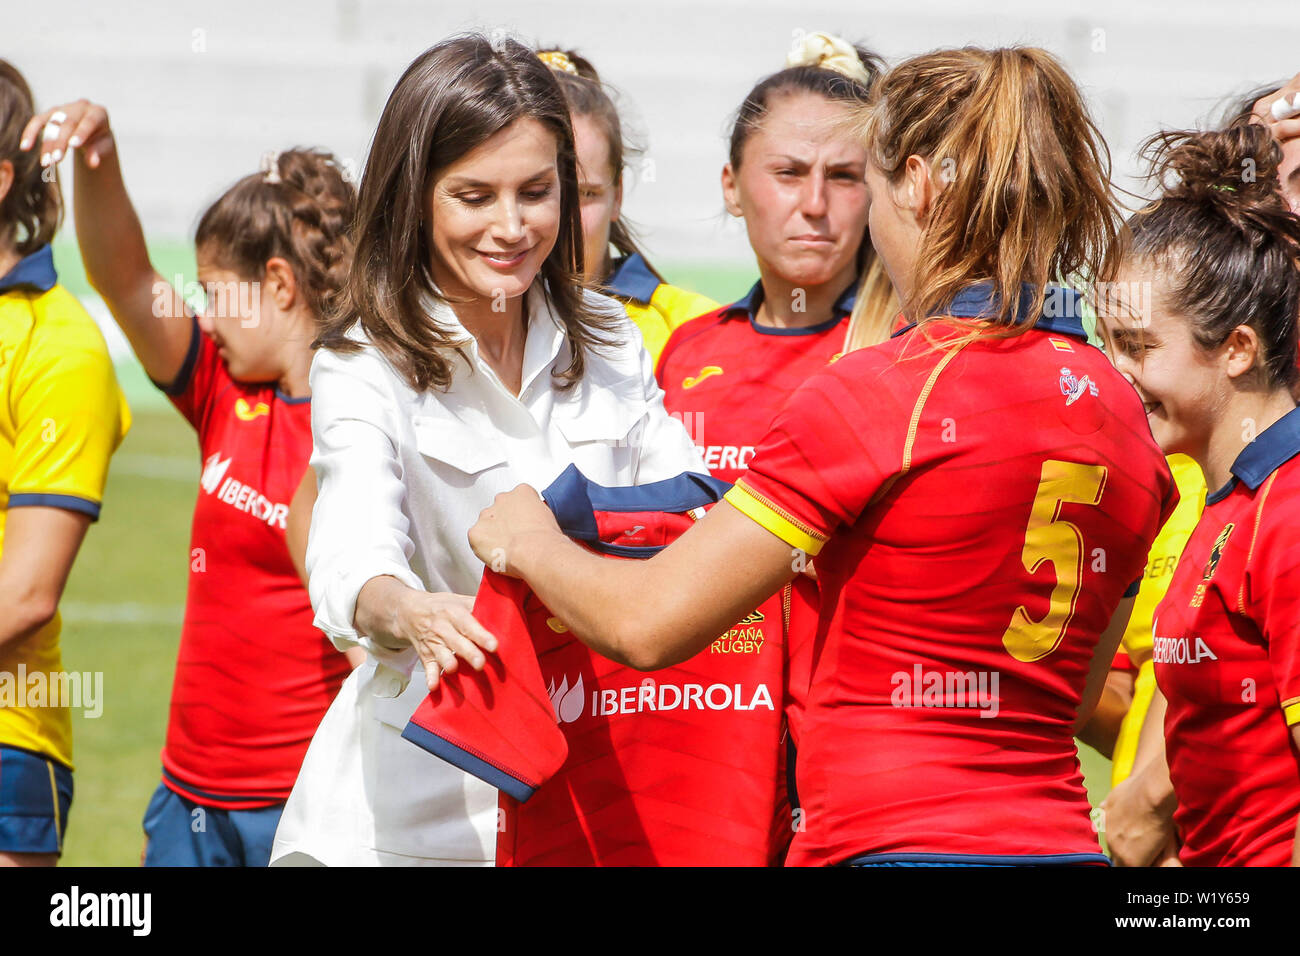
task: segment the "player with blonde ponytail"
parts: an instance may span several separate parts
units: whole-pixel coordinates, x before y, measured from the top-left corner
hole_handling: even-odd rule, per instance
[[[88,278],[105,301],[146,371],[197,432],[202,469],[189,553],[172,557],[189,565],[188,591],[159,785],[145,813],[145,865],[266,866],[277,823],[313,734],[351,667],[314,626],[312,607],[286,547],[288,507],[312,454],[309,372],[319,323],[333,308],[346,277],[356,191],[330,153],[298,148],[267,156],[262,169],[235,182],[200,218],[195,241],[198,275],[208,302],[196,315],[151,263],[140,224],[124,186],[115,139],[105,108],[80,99],[34,117],[23,135],[28,148],[53,114],[64,116],[56,137],[39,142],[44,164],[75,154],[74,197],[77,235]]]

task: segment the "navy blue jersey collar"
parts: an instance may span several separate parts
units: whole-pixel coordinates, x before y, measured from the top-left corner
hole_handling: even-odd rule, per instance
[[[655,512],[682,513],[720,501],[731,486],[728,482],[703,474],[684,472],[671,478],[636,486],[606,487],[589,480],[574,464],[570,464],[542,493],[544,500],[554,513],[558,524],[567,536],[594,543],[599,541],[595,512]]]
[[[635,253],[614,261],[613,270],[604,283],[605,288],[620,298],[648,305],[656,291],[662,282],[652,271],[641,255]]]
[[[807,335],[821,333],[833,328],[853,311],[860,279],[856,277],[852,284],[842,292],[833,305],[831,319],[813,326],[794,328],[781,328],[757,325],[755,317],[764,297],[761,280],[755,283],[746,295],[725,308],[723,314],[727,317],[745,315],[756,333],[774,335]]]
[[[1300,453],[1300,407],[1289,412],[1262,432],[1240,452],[1230,468],[1233,477],[1221,488],[1207,496],[1206,503],[1213,504],[1225,499],[1238,480],[1253,491],[1258,489],[1270,475],[1286,462]]]
[[[1050,285],[1046,287],[1042,312],[1033,325],[1037,329],[1087,340],[1087,333],[1082,324],[1083,296],[1075,290],[1064,286]],[[1000,310],[1000,298],[994,291],[993,284],[986,281],[972,284],[960,290],[946,309],[939,310],[932,314],[971,320],[996,318]],[[1016,323],[1022,323],[1029,312],[1034,298],[1034,287],[1023,282],[1016,312]],[[916,326],[916,322],[912,322],[893,333],[891,337],[902,335]]]
[[[0,293],[19,287],[31,287],[42,293],[50,291],[57,283],[57,276],[54,266],[51,246],[47,244],[22,259],[0,279]]]

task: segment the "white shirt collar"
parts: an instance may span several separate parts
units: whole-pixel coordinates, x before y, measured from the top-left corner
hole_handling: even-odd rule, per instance
[[[532,285],[525,295],[529,317],[522,365],[521,396],[542,373],[549,373],[565,341],[565,332],[543,291],[543,285],[540,279]],[[428,316],[455,341],[465,341],[463,348],[476,370],[485,374],[492,380],[500,384],[496,374],[480,356],[476,340],[460,321],[451,307],[444,301],[427,296],[422,300]]]

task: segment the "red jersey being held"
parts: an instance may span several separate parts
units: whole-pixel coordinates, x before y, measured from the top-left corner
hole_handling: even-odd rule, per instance
[[[287,800],[313,733],[350,669],[347,661],[314,626],[308,593],[293,567],[284,536],[288,506],[307,468],[312,446],[309,398],[289,398],[271,384],[241,384],[231,379],[213,342],[194,324],[188,355],[175,381],[163,390],[197,431],[203,466],[192,525],[187,600],[162,761],[166,786],[199,804],[238,810],[266,806]]]
[[[1074,292],[1049,288],[1049,313],[1021,335],[956,343],[965,330],[936,318],[921,332],[909,327],[881,346],[852,352],[810,379],[789,401],[727,501],[790,544],[815,554],[822,599],[808,702],[799,742],[797,781],[806,829],[796,833],[788,863],[920,861],[1105,863],[1092,829],[1072,729],[1099,636],[1142,570],[1152,541],[1176,500],[1174,484],[1133,389],[1085,339]],[[997,314],[989,285],[968,287],[954,299],[949,314],[973,320]],[[1019,306],[1022,322],[1032,299],[1027,289]]]
[[[1153,658],[1157,683],[1169,702],[1165,720],[1166,752],[1178,803],[1174,818],[1182,843],[1179,858],[1187,866],[1261,865],[1284,866],[1290,863],[1300,803],[1300,758],[1291,731],[1300,720],[1300,412],[1297,408],[1258,435],[1235,459],[1228,484],[1207,497],[1205,510],[1190,539],[1155,618]]]
[[[668,412],[681,419],[713,475],[732,483],[746,471],[758,442],[795,388],[841,354],[857,288],[857,280],[836,300],[830,320],[807,328],[781,328],[759,325],[755,319],[763,294],[761,282],[755,284],[745,298],[682,324],[671,335],[660,356],[656,369]]]
[[[692,659],[673,667],[644,673],[601,657],[576,639],[523,583],[486,572],[473,614],[501,640],[501,650],[483,671],[450,673],[418,709],[402,736],[500,788],[503,825],[497,844],[497,865],[767,865],[781,859],[794,827],[784,806],[785,646],[792,584],[754,610]],[[607,488],[590,483],[571,465],[543,494],[565,533],[601,553],[633,559],[650,557],[669,544],[723,496],[726,483],[694,473],[635,487]],[[537,668],[519,655],[523,646],[534,651]],[[557,719],[564,740],[554,739]]]

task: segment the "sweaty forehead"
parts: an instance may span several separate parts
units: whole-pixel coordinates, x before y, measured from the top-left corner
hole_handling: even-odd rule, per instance
[[[853,133],[848,106],[811,94],[788,94],[774,99],[746,145],[746,152],[752,155],[770,155],[785,153],[800,158],[842,162],[864,162],[866,154],[865,147]]]

